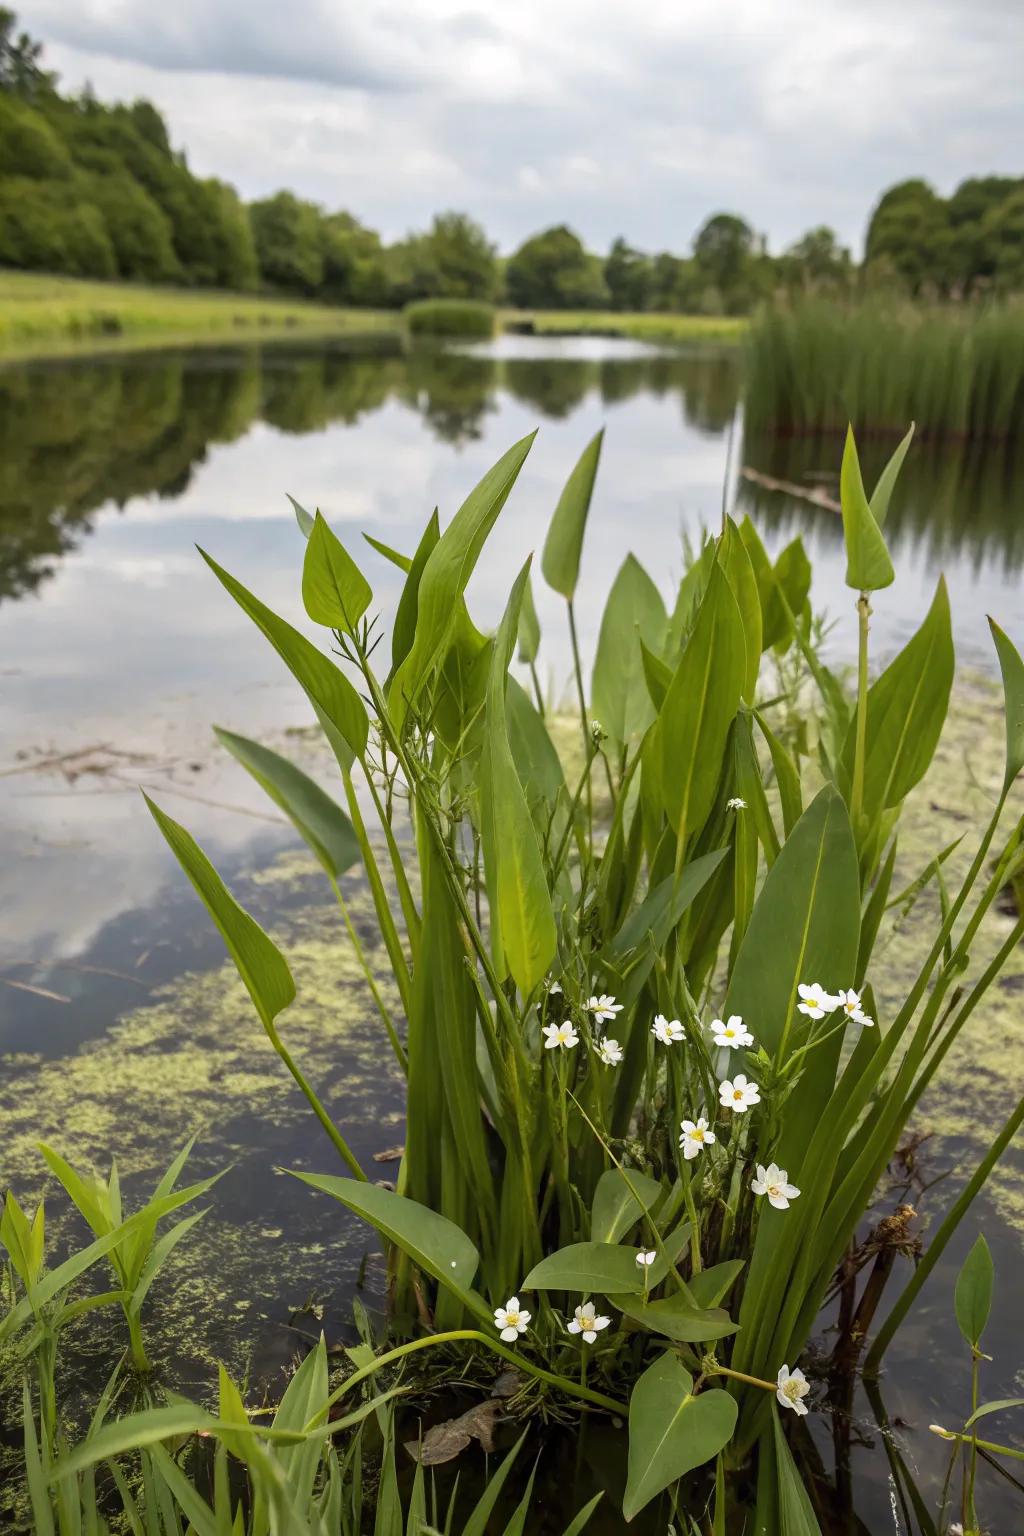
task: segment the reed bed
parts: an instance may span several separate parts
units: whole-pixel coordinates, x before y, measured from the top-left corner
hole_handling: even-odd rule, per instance
[[[1024,430],[1024,306],[1017,303],[966,307],[913,305],[886,301],[846,304],[810,299],[794,306],[765,309],[752,324],[747,342],[746,426],[750,433],[798,434],[844,432],[851,421],[861,436],[902,433],[908,419],[916,421],[919,435],[960,439],[1008,439]]]

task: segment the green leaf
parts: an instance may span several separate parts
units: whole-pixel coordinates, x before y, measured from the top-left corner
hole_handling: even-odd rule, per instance
[[[621,957],[638,947],[651,935],[656,953],[663,951],[677,924],[729,853],[727,847],[704,854],[685,865],[678,879],[673,875],[668,876],[651,891],[642,903],[631,912],[612,941],[610,951],[612,957]]]
[[[990,1249],[983,1235],[979,1235],[964,1262],[956,1282],[954,1299],[957,1322],[964,1339],[973,1349],[977,1349],[989,1317],[991,1306],[994,1272]]]
[[[774,581],[770,616],[765,625],[775,630],[782,628],[782,633],[776,644],[776,650],[785,651],[793,634],[793,620],[799,621],[807,605],[812,577],[812,569],[801,538],[797,537],[780,552],[772,571]]]
[[[894,580],[894,569],[883,537],[865,493],[852,427],[847,432],[840,479],[840,494],[847,559],[846,584],[855,590],[870,592],[889,586]]]
[[[655,583],[631,553],[623,563],[612,586],[601,623],[593,671],[591,711],[611,740],[621,747],[646,730],[656,714],[644,682],[643,644],[655,653],[663,643],[668,616]]]
[[[656,712],[660,712],[672,680],[673,673],[670,667],[656,655],[640,639],[640,651],[645,685]]]
[[[630,1402],[628,1473],[622,1513],[630,1521],[657,1495],[693,1469],[714,1458],[730,1440],[737,1422],[737,1401],[721,1389],[704,1390],[694,1397],[692,1377],[672,1353],[666,1353],[645,1371],[634,1388]]]
[[[784,1434],[777,1410],[772,1403],[773,1444],[780,1526],[778,1536],[821,1536],[820,1528],[803,1481],[798,1471]]]
[[[397,727],[401,726],[409,707],[416,701],[420,690],[443,658],[458,617],[460,602],[488,535],[508,497],[536,436],[532,433],[511,447],[478,483],[427,556],[418,586],[415,633],[408,653],[394,671],[389,686],[389,698]]]
[[[366,542],[392,564],[402,571],[407,572],[411,569],[413,563],[412,558],[403,554],[387,544],[364,531],[362,536]]]
[[[288,817],[315,854],[329,876],[336,881],[360,859],[360,846],[350,820],[333,799],[314,781],[285,757],[258,743],[215,726],[216,736]]]
[[[485,828],[484,849],[489,885],[494,892],[501,955],[521,994],[527,998],[547,973],[556,951],[557,935],[542,853],[529,806],[515,766],[509,742],[505,689],[523,592],[529,569],[529,561],[516,581],[492,651],[487,688],[484,741],[485,761],[481,785]]]
[[[913,423],[895,450],[878,479],[870,501],[870,509],[879,528],[884,525],[894,487],[914,434],[915,428]]]
[[[724,1310],[717,1308],[697,1308],[681,1293],[646,1303],[627,1297],[610,1296],[609,1301],[627,1316],[654,1332],[678,1342],[696,1343],[716,1340],[737,1333],[738,1327]]]
[[[737,1259],[722,1262],[692,1275],[688,1283],[691,1294],[701,1308],[716,1308],[726,1296],[745,1266],[745,1260]]]
[[[591,1215],[591,1241],[597,1244],[618,1244],[627,1231],[638,1221],[644,1210],[651,1211],[662,1197],[663,1191],[659,1182],[631,1168],[625,1173],[616,1167],[602,1173],[595,1190]]]
[[[585,531],[604,435],[602,428],[595,436],[582,453],[563,490],[553,516],[542,553],[542,572],[549,586],[571,602],[575,592]]]
[[[680,844],[703,825],[714,801],[731,725],[739,707],[746,665],[744,630],[737,604],[721,567],[714,565],[695,623],[664,701],[655,730],[655,755],[661,800]]]
[[[314,516],[288,493],[288,499],[292,505],[300,532],[308,540],[313,530],[314,522]]]
[[[940,578],[932,604],[919,630],[868,690],[866,748],[863,804],[868,817],[873,821],[883,810],[900,805],[909,791],[920,781],[931,762],[946,716],[955,666],[948,594],[944,578]],[[844,769],[852,781],[855,751],[856,721],[848,728],[843,755]]]
[[[494,1316],[480,1297],[470,1289],[480,1261],[476,1248],[460,1227],[439,1213],[401,1195],[361,1181],[336,1176],[318,1175],[289,1170],[310,1187],[329,1195],[376,1228],[385,1238],[403,1251],[423,1270],[455,1293],[490,1329]]]
[[[463,1528],[462,1536],[485,1536],[491,1516],[508,1476],[526,1438],[528,1431],[524,1430],[522,1435],[505,1456],[493,1475],[488,1480],[485,1489],[466,1522]]]
[[[391,654],[391,677],[409,653],[414,641],[417,620],[420,584],[427,561],[440,539],[438,508],[435,508],[425,528],[413,558],[408,564],[408,575],[399,600],[392,631]]]
[[[762,616],[757,578],[748,551],[733,520],[728,518],[721,540],[720,560],[738,607],[744,629],[746,660],[743,696],[748,703],[753,703],[759,673],[762,650]]]
[[[773,733],[760,712],[755,712],[755,719],[769,749],[777,785],[785,835],[789,836],[803,812],[802,791],[799,767],[779,738]]]
[[[144,794],[150,812],[216,925],[251,997],[265,1028],[274,1037],[274,1020],[295,998],[295,985],[286,961],[274,943],[259,925],[235,900],[208,859],[188,832],[163,812]]]
[[[531,1270],[522,1284],[522,1289],[555,1290],[603,1294],[642,1293],[644,1283],[640,1267],[636,1261],[636,1250],[605,1242],[574,1243],[545,1258]]]
[[[976,1421],[991,1414],[1011,1408],[1024,1407],[1024,1398],[1006,1398],[989,1402],[979,1406],[966,1421],[965,1429],[971,1428]]]
[[[359,620],[372,600],[372,590],[359,568],[318,510],[309,539],[303,566],[302,593],[306,612],[313,621],[329,628],[355,634]]]
[[[541,635],[539,622],[533,598],[531,581],[528,576],[524,589],[518,624],[518,660],[527,665],[535,663],[539,648]]]
[[[744,516],[738,530],[749,559],[756,583],[762,620],[762,648],[766,650],[779,641],[788,638],[791,626],[776,596],[776,579],[771,562],[758,533],[749,516]]]
[[[831,993],[852,984],[858,958],[860,923],[860,883],[857,853],[846,805],[833,786],[826,785],[806,810],[769,870],[755,904],[733,969],[723,1015],[740,1014],[747,1022],[757,1042],[782,1063],[805,1041],[810,1021],[797,1012],[798,984],[817,981]],[[786,1104],[780,1143],[772,1156],[800,1182],[801,1163],[815,1125],[834,1086],[842,1039],[838,1034],[804,1058],[803,1071]],[[754,1251],[766,1265],[780,1226],[796,1230],[770,1209],[762,1212]],[[773,1269],[770,1280],[759,1272],[748,1279],[744,1304],[757,1306],[767,1287],[783,1280]]]
[[[1003,683],[1006,738],[1006,762],[1003,788],[1007,790],[1024,767],[1024,661],[1006,634],[990,617],[989,626],[997,652]]]
[[[267,638],[307,694],[335,752],[344,767],[350,766],[351,756],[362,757],[368,737],[368,721],[365,706],[348,678],[306,638],[253,595],[201,548],[200,553],[226,589]]]
[[[581,1509],[564,1532],[562,1536],[579,1536],[585,1528],[603,1496],[603,1492],[599,1492]]]

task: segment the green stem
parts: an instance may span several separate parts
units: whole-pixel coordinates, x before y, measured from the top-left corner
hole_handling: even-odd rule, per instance
[[[390,1013],[384,1001],[365,955],[364,950],[337,881],[332,877],[331,881],[345,925],[359,964],[374,999],[399,1064],[404,1074],[408,1077],[408,1060]]]
[[[417,1351],[437,1345],[463,1341],[481,1344],[504,1359],[537,1379],[622,1417],[629,1415],[627,1406],[591,1388],[546,1370],[474,1328],[445,1332],[411,1341],[379,1356],[352,1374],[331,1394],[315,1416],[305,1426],[306,1433],[315,1428],[328,1410],[354,1387],[381,1369]]]
[[[356,1178],[367,1182],[367,1176],[306,1078],[297,1065],[273,1025],[265,1024],[267,1032],[273,1046],[305,1096],[316,1116],[345,1163]]]
[[[880,1362],[894,1335],[941,1256],[963,1216],[986,1181],[993,1167],[1024,1122],[1024,1097],[1004,1125],[958,1199],[942,1223],[910,1280],[888,1315],[865,1358],[863,1373],[866,1378],[877,1376]]]
[[[546,713],[543,696],[535,664],[532,660],[529,664],[530,673],[534,689],[539,714],[544,718]]]
[[[934,1432],[940,1435],[943,1439],[963,1445],[975,1444],[977,1449],[1008,1456],[1020,1460],[1024,1460],[1024,1450],[1017,1449],[980,1439],[976,1439],[971,1435],[942,1429],[936,1426],[931,1426]]]
[[[586,787],[588,822],[592,838],[593,826],[593,815],[592,792],[589,769],[592,761],[591,738],[588,723],[585,693],[573,602],[570,597],[567,604],[570,634],[575,678],[579,703],[587,776]]]
[[[857,603],[858,621],[858,686],[854,765],[851,802],[851,818],[856,831],[863,807],[866,747],[868,679],[868,643],[869,621],[871,611],[868,593],[861,590]]]

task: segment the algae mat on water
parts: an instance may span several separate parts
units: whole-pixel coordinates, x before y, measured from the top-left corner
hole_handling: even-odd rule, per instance
[[[184,1386],[209,1386],[214,1360],[224,1360],[236,1375],[258,1379],[282,1364],[318,1330],[325,1300],[330,1333],[349,1322],[350,1301],[366,1251],[378,1246],[366,1230],[274,1170],[278,1164],[333,1171],[336,1157],[259,1025],[234,966],[228,963],[188,974],[154,992],[152,1002],[121,1017],[105,1035],[64,1058],[8,1057],[0,1081],[0,1113],[4,1129],[4,1181],[31,1201],[46,1185],[36,1144],[45,1139],[75,1163],[105,1169],[116,1153],[131,1206],[133,1192],[149,1190],[188,1135],[198,1136],[187,1176],[229,1170],[207,1199],[209,1214],[177,1250],[155,1286],[145,1313],[154,1355],[166,1380]],[[281,1024],[289,1046],[374,1173],[393,1176],[396,1164],[374,1168],[373,1155],[403,1141],[400,1077],[335,906],[326,903],[319,869],[305,853],[289,853],[235,888],[289,955],[299,994]],[[47,1188],[47,1224],[63,1244],[80,1231],[63,1195]],[[354,882],[349,906],[373,963],[376,957],[370,902]],[[117,1319],[111,1313],[106,1332],[117,1336]]]

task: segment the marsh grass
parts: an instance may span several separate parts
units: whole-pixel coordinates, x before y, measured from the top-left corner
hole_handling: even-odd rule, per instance
[[[747,340],[746,426],[751,434],[840,433],[853,421],[860,436],[901,433],[911,419],[924,437],[994,440],[1018,436],[1024,428],[1024,306],[1011,302],[981,306],[915,305],[890,299],[845,304],[813,299],[763,310],[752,323]]]
[[[495,332],[497,317],[494,307],[486,303],[463,299],[426,299],[405,306],[403,317],[410,334],[446,338],[457,338],[474,340],[491,338]]]

